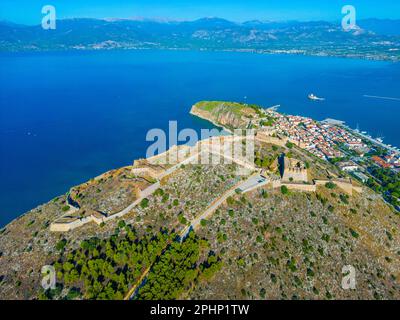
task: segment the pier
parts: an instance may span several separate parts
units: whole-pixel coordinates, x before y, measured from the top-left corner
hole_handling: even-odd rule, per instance
[[[357,135],[373,143],[374,144],[379,146],[392,152],[396,154],[400,154],[400,150],[399,150],[395,147],[390,147],[384,143],[377,140],[378,139],[372,138],[372,137],[357,131],[343,124],[342,125],[343,127],[351,132],[352,134]]]

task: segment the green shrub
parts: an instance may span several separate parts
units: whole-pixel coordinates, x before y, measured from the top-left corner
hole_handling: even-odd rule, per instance
[[[164,194],[164,190],[160,188],[158,188],[155,192],[154,194],[157,196],[163,196]]]
[[[71,288],[68,293],[66,297],[67,300],[72,300],[78,298],[81,294],[79,289],[75,288]]]
[[[228,197],[227,199],[227,203],[230,207],[231,206],[235,204],[235,200],[231,197]]]
[[[327,234],[323,234],[322,239],[323,240],[326,242],[329,242],[330,240],[330,236]]]
[[[340,199],[343,203],[347,204],[349,203],[348,198],[349,200],[349,196],[348,195],[340,194]]]
[[[353,237],[355,238],[359,238],[359,234],[354,230],[350,228],[350,232]]]
[[[180,223],[185,225],[189,222],[187,220],[182,213],[180,215],[179,213],[178,219]]]
[[[64,249],[67,243],[67,240],[65,239],[63,239],[59,241],[56,245],[56,249],[59,251],[65,250]]]
[[[294,146],[294,144],[288,141],[286,144],[286,147],[290,149],[292,149]]]
[[[127,225],[126,224],[124,220],[122,220],[118,222],[118,228],[122,229],[123,228]]]
[[[162,203],[166,203],[167,202],[169,198],[169,194],[165,193],[167,194],[163,194],[162,199]]]
[[[335,184],[332,182],[327,182],[325,185],[326,188],[331,189],[335,189],[336,188],[336,184]]]
[[[141,208],[144,209],[148,207],[149,203],[149,199],[146,198],[142,199],[142,200],[140,204]]]

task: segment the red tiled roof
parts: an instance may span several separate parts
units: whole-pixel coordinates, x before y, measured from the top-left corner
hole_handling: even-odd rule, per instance
[[[388,168],[392,166],[386,162],[381,158],[377,156],[373,156],[372,159],[372,160],[380,166],[384,168]]]

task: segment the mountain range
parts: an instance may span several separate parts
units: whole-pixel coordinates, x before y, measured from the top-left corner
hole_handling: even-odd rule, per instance
[[[344,31],[340,22],[313,21],[309,22],[291,21],[280,22],[262,21],[257,20],[238,23],[219,18],[204,18],[193,21],[169,21],[114,19],[97,19],[77,18],[73,19],[57,20],[56,30],[44,30],[40,25],[32,26],[20,25],[8,22],[0,22],[0,51],[88,50],[103,49],[138,49],[142,48],[224,50],[256,51],[262,53],[295,53],[300,54],[357,57],[380,60],[400,61],[400,20],[385,20],[371,19],[358,21],[357,26],[349,31]]]

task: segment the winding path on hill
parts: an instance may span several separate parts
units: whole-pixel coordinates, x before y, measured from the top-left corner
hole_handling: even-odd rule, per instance
[[[188,235],[191,230],[195,230],[201,227],[201,221],[206,219],[210,217],[229,197],[235,195],[237,189],[241,189],[243,193],[251,191],[268,183],[267,179],[261,177],[257,171],[246,179],[239,182],[217,198],[213,200],[211,204],[200,214],[195,217],[190,223],[187,227],[182,230],[179,235],[181,240],[182,240]],[[124,298],[124,300],[128,300],[132,299],[137,289],[143,282],[153,266],[155,261],[163,254],[170,243],[170,240],[166,245],[161,251],[152,264],[145,270],[141,276],[132,287],[128,292]]]

